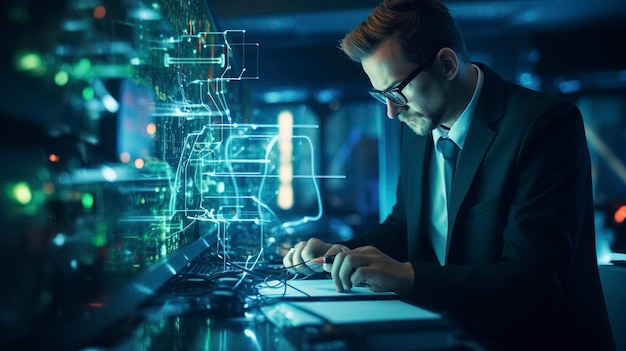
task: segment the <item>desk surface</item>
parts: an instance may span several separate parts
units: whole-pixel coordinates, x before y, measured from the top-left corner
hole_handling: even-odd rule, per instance
[[[400,301],[395,294],[376,294],[365,288],[358,288],[351,294],[337,294],[329,280],[291,282],[298,292],[307,291],[306,295],[291,300],[275,289],[266,295],[258,294],[257,286],[266,280],[236,271],[224,274],[192,274],[183,271],[173,277],[142,303],[130,309],[125,316],[100,332],[85,344],[76,345],[72,339],[60,349],[95,349],[130,351],[175,350],[246,350],[295,351],[307,349],[342,350],[377,350],[381,349],[401,351],[432,349],[431,345],[457,346],[456,338],[460,333],[460,328],[443,316]],[[268,317],[267,312],[282,303],[321,318],[321,322],[283,325]],[[19,349],[50,348],[45,340],[29,340]],[[95,314],[92,319],[87,318],[71,333],[77,336],[88,330],[91,323],[97,321]],[[193,265],[186,268],[192,271]]]

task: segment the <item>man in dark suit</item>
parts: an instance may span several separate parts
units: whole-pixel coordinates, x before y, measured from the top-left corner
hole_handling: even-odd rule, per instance
[[[334,263],[321,265],[310,262],[290,269],[309,274],[325,269],[330,272],[339,292],[365,282],[374,291],[393,291],[424,307],[446,312],[457,319],[472,336],[489,348],[508,349],[610,350],[614,348],[599,278],[596,259],[590,162],[581,115],[574,105],[506,82],[484,65],[470,62],[460,30],[446,7],[436,0],[386,0],[363,22],[344,38],[340,47],[354,61],[360,62],[373,87],[370,93],[386,105],[388,117],[401,120],[401,169],[397,191],[397,201],[391,214],[370,232],[346,242],[331,244],[314,238],[297,244],[284,258],[285,267],[289,267],[323,255],[336,255]]]

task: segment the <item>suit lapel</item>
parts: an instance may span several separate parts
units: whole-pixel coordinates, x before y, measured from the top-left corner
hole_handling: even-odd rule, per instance
[[[497,133],[491,124],[503,116],[503,84],[501,78],[482,64],[475,64],[483,71],[484,77],[482,89],[464,145],[458,161],[451,191],[451,197],[449,205],[449,225],[447,241],[449,249],[454,226],[459,209],[469,190],[478,169],[485,155]]]

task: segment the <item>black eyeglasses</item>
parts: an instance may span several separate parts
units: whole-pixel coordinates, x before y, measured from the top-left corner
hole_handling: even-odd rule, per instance
[[[369,90],[369,94],[384,104],[387,104],[387,99],[399,106],[405,106],[408,104],[408,100],[401,91],[422,71],[423,71],[430,62],[436,56],[431,56],[423,62],[416,67],[407,77],[398,83],[393,85],[385,90],[381,91],[373,89]]]

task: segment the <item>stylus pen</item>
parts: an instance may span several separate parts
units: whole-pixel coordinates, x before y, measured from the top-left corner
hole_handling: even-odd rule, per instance
[[[331,255],[327,256],[323,256],[317,257],[311,260],[313,262],[323,264],[330,264],[334,262],[335,256],[336,255]]]

